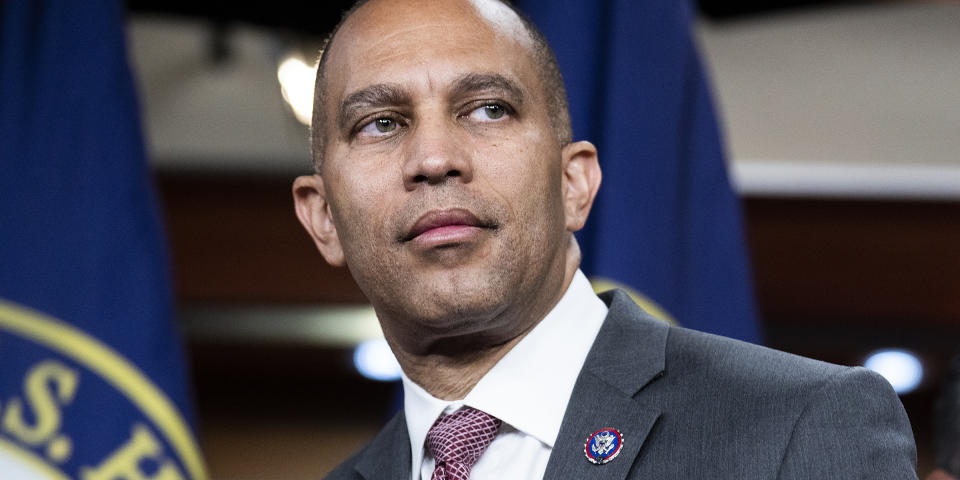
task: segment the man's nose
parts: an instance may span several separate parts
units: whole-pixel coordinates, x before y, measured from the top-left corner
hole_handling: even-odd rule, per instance
[[[464,183],[472,181],[472,164],[469,146],[469,140],[462,135],[462,131],[454,121],[443,119],[421,121],[411,133],[407,147],[407,156],[403,168],[404,182],[407,190],[413,190],[423,185],[434,185],[454,180]]]

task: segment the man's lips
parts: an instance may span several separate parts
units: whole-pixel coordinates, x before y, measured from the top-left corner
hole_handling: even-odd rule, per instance
[[[431,211],[421,216],[414,224],[403,238],[404,242],[420,238],[441,241],[445,239],[454,240],[473,229],[490,228],[493,226],[480,221],[474,214],[467,210],[458,208]]]

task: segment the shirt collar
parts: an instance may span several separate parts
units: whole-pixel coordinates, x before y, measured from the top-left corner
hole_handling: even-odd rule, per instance
[[[445,410],[450,413],[464,404],[487,412],[520,431],[535,438],[551,448],[556,440],[569,399],[582,366],[607,313],[607,307],[594,293],[585,275],[578,269],[569,287],[555,307],[483,377],[464,399],[457,401],[446,401],[434,397],[406,376],[401,376],[404,387],[404,409],[412,452],[412,472],[418,475],[423,458],[424,441],[430,427]]]

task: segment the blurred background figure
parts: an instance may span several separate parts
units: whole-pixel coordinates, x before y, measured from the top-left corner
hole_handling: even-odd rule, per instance
[[[926,480],[957,480],[960,476],[960,355],[956,355],[951,361],[943,381],[942,392],[937,402],[934,420],[935,424],[936,463],[937,469],[928,476]]]

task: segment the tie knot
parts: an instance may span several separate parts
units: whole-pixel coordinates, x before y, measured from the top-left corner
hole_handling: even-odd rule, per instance
[[[482,411],[469,407],[464,407],[451,414],[440,417],[430,429],[427,435],[427,446],[435,458],[439,469],[442,463],[447,469],[463,470],[468,475],[469,471],[492,441],[495,436],[500,425],[500,420]]]

